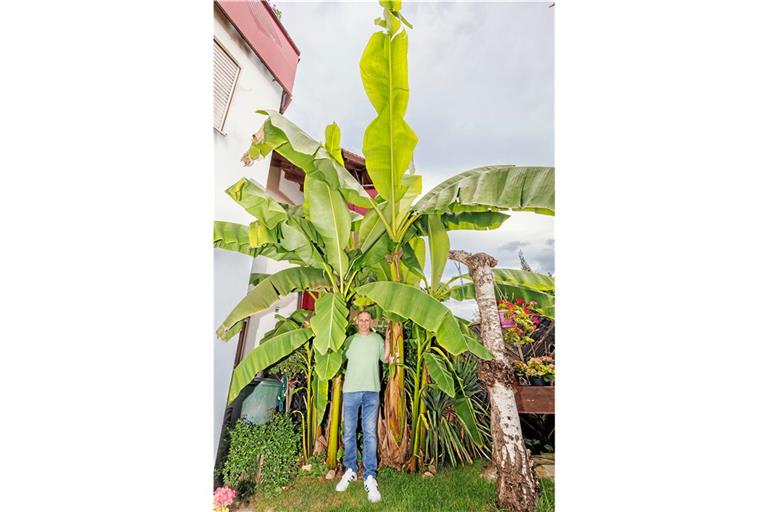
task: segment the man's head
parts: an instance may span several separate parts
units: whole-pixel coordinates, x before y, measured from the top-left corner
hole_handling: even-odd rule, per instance
[[[370,332],[372,321],[372,316],[370,312],[366,311],[361,311],[356,318],[358,329],[361,334],[367,334]]]

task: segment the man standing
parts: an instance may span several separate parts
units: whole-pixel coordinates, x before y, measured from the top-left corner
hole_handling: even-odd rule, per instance
[[[379,373],[379,361],[385,362],[390,360],[390,345],[388,328],[383,341],[379,334],[371,331],[372,316],[368,311],[362,311],[357,316],[358,333],[352,336],[345,342],[344,353],[348,361],[343,388],[344,434],[344,465],[347,469],[336,487],[337,491],[342,492],[346,490],[350,482],[357,479],[357,424],[359,412],[362,408],[363,453],[363,464],[364,468],[363,481],[370,502],[379,502],[381,498],[376,480],[377,460],[377,421],[379,406],[380,378]]]

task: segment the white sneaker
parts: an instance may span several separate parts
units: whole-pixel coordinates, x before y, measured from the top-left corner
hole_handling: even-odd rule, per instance
[[[368,476],[364,481],[364,487],[368,494],[368,500],[373,503],[381,502],[381,495],[378,489],[378,485],[376,479],[372,476]]]
[[[348,487],[350,482],[357,480],[357,476],[356,472],[351,469],[347,469],[339,482],[336,487],[336,492],[344,492]]]

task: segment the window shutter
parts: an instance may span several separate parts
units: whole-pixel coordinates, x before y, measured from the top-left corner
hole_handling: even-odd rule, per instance
[[[238,65],[233,59],[215,39],[214,42],[214,127],[222,132],[240,69]]]

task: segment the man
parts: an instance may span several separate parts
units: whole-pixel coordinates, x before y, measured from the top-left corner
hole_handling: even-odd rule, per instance
[[[357,479],[357,429],[358,413],[362,408],[363,454],[363,462],[364,468],[363,483],[368,495],[368,501],[375,503],[381,500],[376,479],[377,462],[377,421],[379,406],[380,379],[379,372],[379,361],[383,362],[390,361],[390,350],[389,329],[387,329],[384,341],[378,333],[371,331],[372,315],[367,311],[362,311],[357,316],[358,333],[350,337],[345,343],[344,355],[348,361],[343,388],[344,434],[344,465],[347,469],[336,487],[339,492],[345,491],[351,482]]]

